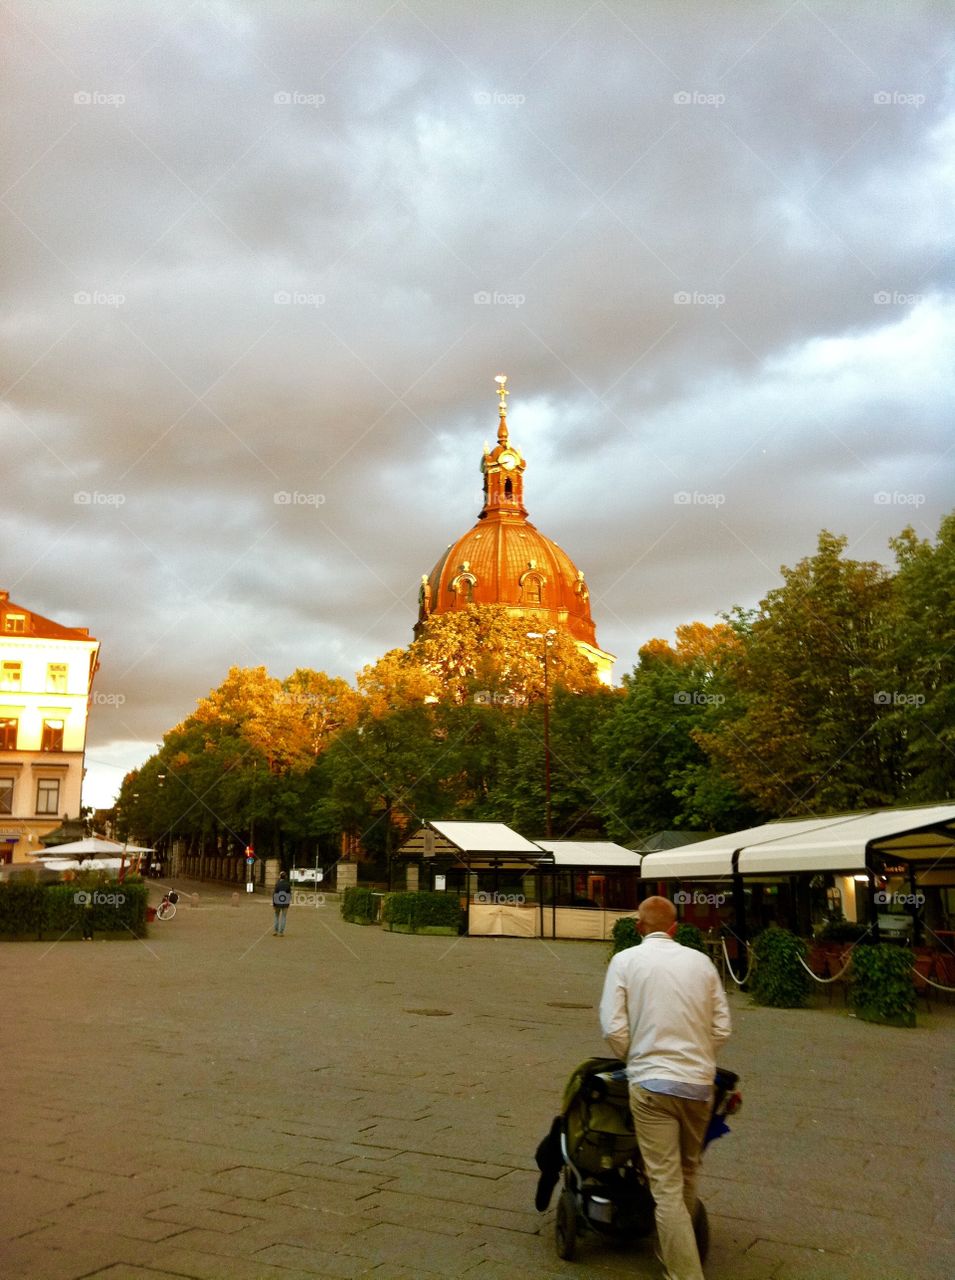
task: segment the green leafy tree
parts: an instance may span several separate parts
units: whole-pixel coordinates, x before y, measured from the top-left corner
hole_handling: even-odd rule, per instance
[[[892,602],[892,577],[882,564],[845,559],[846,538],[822,531],[816,555],[782,571],[784,584],[767,595],[738,647],[729,655],[725,675],[734,696],[694,732],[694,739],[760,812],[777,815],[890,804],[899,790],[896,756],[881,733],[877,696],[891,662],[885,619]]]

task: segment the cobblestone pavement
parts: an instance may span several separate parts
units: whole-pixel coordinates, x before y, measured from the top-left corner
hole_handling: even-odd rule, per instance
[[[200,901],[152,928],[147,942],[2,943],[4,1067],[0,1273],[4,1280],[130,1280],[170,1276],[212,1280],[266,1280],[560,1277],[659,1278],[651,1239],[622,1245],[590,1236],[572,1264],[555,1258],[552,1211],[534,1212],[535,1153],[575,1063],[602,1050],[595,1007],[607,958],[603,944],[405,936],[344,924],[333,905],[292,907],[286,937],[274,938],[268,900],[183,881]],[[712,1225],[708,1280],[945,1280],[953,1275],[951,1070],[955,1006],[934,1004],[915,1031],[876,1027],[848,1018],[838,995],[809,1011],[758,1010],[733,993],[734,1036],[722,1058],[743,1076],[744,1109],[706,1156],[702,1190]]]

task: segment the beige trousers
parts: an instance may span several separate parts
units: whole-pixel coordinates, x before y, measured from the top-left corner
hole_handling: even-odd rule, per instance
[[[697,1204],[696,1182],[702,1147],[710,1117],[711,1103],[651,1092],[637,1085],[630,1085],[630,1099],[636,1134],[655,1204],[655,1218],[661,1253],[668,1280],[704,1280],[692,1224],[692,1216]]]

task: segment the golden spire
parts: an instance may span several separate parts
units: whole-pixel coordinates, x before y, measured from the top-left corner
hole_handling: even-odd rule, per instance
[[[501,444],[508,444],[508,434],[506,418],[507,406],[506,400],[509,393],[506,386],[507,382],[507,375],[499,374],[495,376],[495,381],[498,385],[499,407],[499,419],[498,439]]]

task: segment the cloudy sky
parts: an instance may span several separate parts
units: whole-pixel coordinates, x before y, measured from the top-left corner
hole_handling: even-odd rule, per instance
[[[92,632],[103,644],[89,743],[87,802],[108,803],[120,781],[232,666],[264,664],[279,677],[302,665],[346,676],[412,636],[418,580],[480,509],[480,451],[496,429],[495,373],[510,375],[510,433],[528,459],[524,493],[532,520],[587,572],[600,644],[618,655],[618,679],[647,639],[762,596],[827,528],[848,535],[853,556],[890,560],[887,539],[909,523],[929,537],[953,502],[955,100],[950,5],[803,2],[626,4],[619,0],[316,2],[13,0],[3,6],[8,65],[4,94],[2,428],[4,465],[0,583],[18,603]]]

